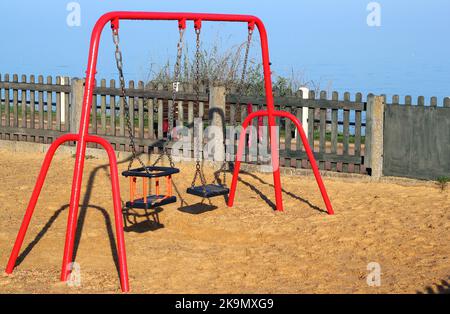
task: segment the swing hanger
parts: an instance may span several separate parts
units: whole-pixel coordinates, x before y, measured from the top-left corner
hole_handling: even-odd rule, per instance
[[[256,22],[252,21],[248,23],[248,30],[251,32],[253,32],[255,28],[255,23]]]
[[[186,19],[182,18],[184,19],[180,19],[178,22],[178,26],[179,30],[183,30],[186,29]]]
[[[116,33],[117,33],[119,29],[119,18],[115,18],[111,20],[111,28],[115,34]]]
[[[194,22],[194,29],[197,31],[195,32],[199,32],[201,30],[202,26],[202,20],[200,19],[195,19]]]

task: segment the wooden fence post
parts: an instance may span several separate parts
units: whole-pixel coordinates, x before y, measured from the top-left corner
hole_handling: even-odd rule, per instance
[[[213,141],[214,149],[214,161],[224,161],[226,157],[226,151],[224,146],[225,132],[225,128],[226,124],[225,120],[226,100],[226,90],[224,86],[217,86],[211,85],[209,89],[209,115],[210,125],[214,127],[214,129],[221,132],[215,132]]]
[[[365,161],[366,168],[369,174],[375,179],[380,179],[383,174],[383,140],[384,118],[384,97],[369,95],[368,97],[366,115],[366,126]]]
[[[79,125],[81,117],[81,112],[83,100],[84,84],[84,79],[75,78],[71,80],[71,91],[70,96],[71,100],[70,105],[70,133],[78,133],[79,129]]]

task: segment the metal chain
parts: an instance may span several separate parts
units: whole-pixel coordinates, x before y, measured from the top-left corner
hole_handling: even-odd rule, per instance
[[[175,107],[175,103],[177,95],[179,88],[180,81],[179,79],[181,71],[181,63],[183,48],[183,40],[185,29],[179,29],[179,40],[177,46],[177,57],[176,62],[174,68],[174,80],[172,88],[172,108],[168,112],[168,125],[169,123],[168,132],[168,137],[170,141],[172,137],[173,122]]]
[[[120,47],[120,40],[117,28],[113,29],[113,41],[116,49],[115,54],[116,63],[119,74],[120,85],[121,89],[121,95],[123,99],[126,110],[125,111],[125,118],[126,118],[130,144],[132,151],[132,158],[129,163],[128,170],[130,170],[134,160],[137,160],[144,169],[148,175],[151,173],[137,154],[134,138],[134,133],[129,112],[130,109],[128,103],[126,95],[126,88],[123,70],[123,62],[122,53]],[[183,43],[182,44],[184,32],[180,30],[180,40],[177,47],[177,63],[175,69],[175,80],[178,81],[180,71]],[[167,153],[167,148],[164,144],[163,151],[168,157],[171,167],[174,168],[175,166],[171,155]],[[176,192],[180,198],[182,203],[186,203],[174,182],[173,183]],[[152,166],[154,166],[158,163],[162,156],[161,154]],[[174,89],[173,98],[173,105],[176,99],[176,92]],[[162,201],[162,199],[151,203],[155,205]]]
[[[195,71],[195,81],[194,88],[195,94],[196,100],[195,98],[197,108],[201,107],[200,106],[200,59],[201,55],[200,46],[200,41],[201,29],[195,29],[196,37],[196,49],[195,60],[196,64]],[[197,153],[196,162],[196,169],[193,181],[192,180],[191,186],[193,189],[198,178],[200,178],[204,192],[206,189],[206,180],[203,173],[201,164],[200,153],[200,148],[201,138],[198,138],[196,148]],[[197,138],[201,134],[198,131]]]
[[[185,29],[179,29],[179,40],[177,46],[177,57],[174,69],[174,79],[172,91],[172,108],[169,108],[168,113],[168,138],[169,142],[172,138],[173,122],[174,117],[175,105],[176,100],[180,82],[179,79],[181,71],[181,63],[182,55],[184,44],[184,35]],[[170,155],[165,142],[163,146],[161,152],[158,157],[155,161],[152,166],[156,166],[161,159],[166,155],[168,158],[171,168],[175,168],[175,164],[172,158],[171,153]]]
[[[244,91],[245,80],[247,72],[248,63],[249,55],[253,33],[253,29],[249,29],[248,32],[248,36],[246,48],[244,58],[243,69],[241,75],[240,81],[238,85],[237,92],[238,90],[238,96],[236,105],[239,106],[243,91]]]
[[[115,44],[115,56],[117,69],[119,73],[119,77],[121,92],[121,96],[123,99],[125,107],[125,115],[127,126],[128,134],[130,145],[132,152],[132,158],[129,162],[128,167],[129,171],[136,159],[149,175],[151,173],[146,167],[145,163],[141,160],[137,153],[135,142],[134,131],[130,117],[130,106],[129,106],[126,94],[126,87],[123,70],[123,62],[122,53],[120,47],[120,42],[119,33],[117,29],[113,29],[112,31],[114,46]],[[133,111],[134,109],[134,103],[133,105]]]

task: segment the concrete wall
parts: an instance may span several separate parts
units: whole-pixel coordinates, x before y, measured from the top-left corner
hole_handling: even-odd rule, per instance
[[[387,105],[385,113],[384,146],[384,175],[434,180],[439,177],[443,176],[450,177],[450,108],[442,107],[407,106],[403,105]]]

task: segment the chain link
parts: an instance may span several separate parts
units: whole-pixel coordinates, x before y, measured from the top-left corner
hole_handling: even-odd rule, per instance
[[[251,45],[253,33],[253,29],[249,29],[248,32],[248,36],[245,53],[244,58],[243,67],[239,84],[237,90],[238,94],[237,103],[236,105],[239,106],[240,104],[241,98],[244,91],[245,80],[247,72],[249,53]]]
[[[134,132],[134,128],[131,121],[130,114],[130,110],[132,110],[134,110],[134,103],[133,105],[133,109],[129,106],[126,94],[126,85],[123,70],[123,60],[122,53],[120,47],[120,41],[119,34],[117,29],[113,29],[112,31],[114,46],[115,44],[115,56],[117,69],[119,73],[119,77],[121,92],[121,96],[123,99],[125,107],[125,117],[126,121],[129,140],[132,153],[132,159],[129,161],[128,168],[129,171],[136,159],[149,175],[150,173],[145,164],[140,158],[137,153],[135,142]]]
[[[172,108],[169,108],[168,115],[168,125],[169,123],[168,132],[168,139],[170,140],[172,139],[172,135],[174,115],[175,110],[177,94],[179,90],[180,80],[181,66],[183,47],[184,39],[183,41],[185,29],[179,29],[179,40],[177,46],[177,57],[176,62],[174,68],[174,81],[172,87]]]

